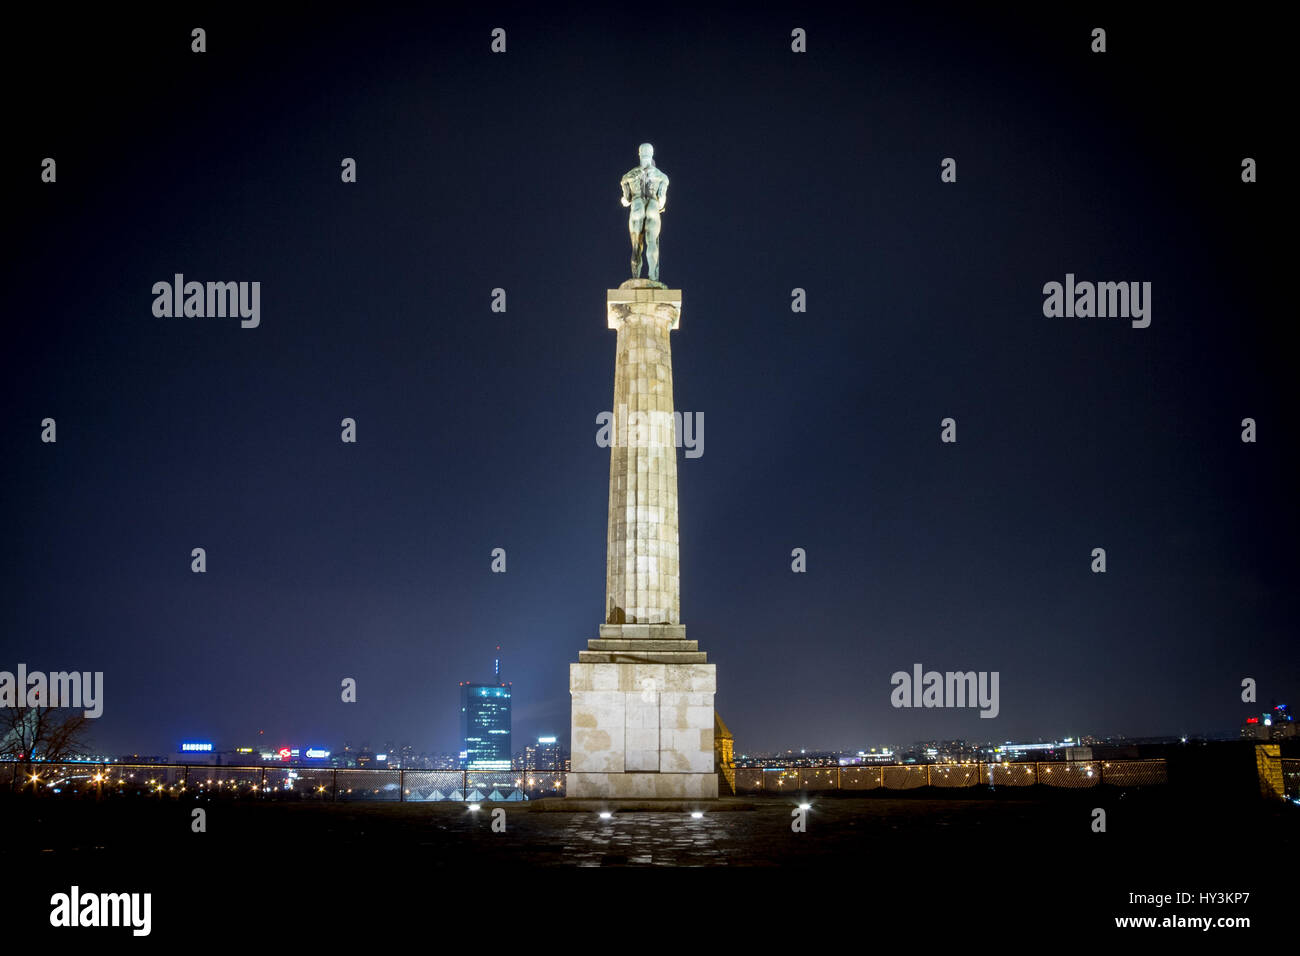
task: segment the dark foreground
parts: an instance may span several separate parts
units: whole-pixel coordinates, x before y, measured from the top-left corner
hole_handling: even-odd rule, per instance
[[[807,929],[866,925],[949,930],[987,926],[1069,930],[1072,935],[1162,932],[1115,928],[1115,916],[1248,916],[1252,929],[1164,930],[1219,938],[1288,926],[1300,822],[1300,807],[1256,801],[1196,801],[1164,787],[1141,791],[1046,792],[874,797],[811,796],[805,832],[792,832],[794,798],[749,797],[750,810],[706,813],[700,820],[683,813],[563,813],[531,811],[526,804],[486,804],[475,814],[460,804],[345,804],[28,799],[0,799],[5,838],[0,853],[6,931],[48,929],[51,894],[70,890],[152,893],[153,932],[284,928],[356,930],[406,924],[432,932],[477,923],[485,931],[571,936],[576,913],[616,926],[629,906],[653,921],[668,918],[672,900],[738,939],[775,924]],[[1174,894],[1191,893],[1193,902],[1158,907],[1130,902],[1130,893]],[[1200,893],[1250,893],[1238,902],[1201,902]],[[207,833],[191,832],[194,808],[206,810]],[[1106,833],[1092,832],[1093,810],[1106,809]],[[504,808],[504,833],[492,830],[494,808]],[[80,930],[82,934],[125,934],[129,930]]]

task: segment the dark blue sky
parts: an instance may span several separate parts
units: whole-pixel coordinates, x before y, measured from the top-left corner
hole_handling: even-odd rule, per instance
[[[568,734],[567,666],[602,620],[608,454],[593,438],[613,391],[614,334],[605,327],[603,291],[626,278],[628,249],[617,181],[647,139],[672,182],[663,228],[662,279],[684,292],[681,329],[672,335],[677,408],[705,415],[704,456],[679,461],[683,623],[718,667],[717,705],[744,750],[869,746],[931,738],[1230,731],[1250,709],[1238,700],[1241,677],[1257,678],[1262,702],[1296,697],[1297,515],[1285,450],[1294,443],[1289,256],[1267,238],[1290,216],[1281,194],[1282,51],[1266,25],[1173,23],[1109,11],[770,13],[696,5],[658,15],[571,10],[214,12],[17,21],[22,47],[9,62],[7,328],[0,360],[3,550],[0,668],[103,670],[106,706],[91,739],[107,751],[168,752],[182,737],[336,746],[346,739],[455,750],[458,681],[487,679],[497,641],[515,689],[515,748],[542,733]],[[912,666],[1000,672],[1001,714],[891,708],[889,675]],[[1152,282],[1152,323],[1043,317],[1042,285],[1066,276]],[[151,286],[180,272],[190,279],[261,281],[261,322],[153,317]],[[1110,52],[1088,53],[1091,27],[1108,27]],[[1239,182],[1243,156],[1259,159],[1260,183]],[[492,27],[507,28],[508,53],[488,53]],[[939,183],[940,159],[958,159],[958,183]],[[208,53],[189,52],[191,27],[208,29]],[[358,704],[339,702],[341,678],[358,679]],[[789,52],[792,27],[808,29],[808,54]],[[38,182],[42,157],[57,158],[58,183]],[[358,420],[358,444],[338,441],[343,416]],[[943,417],[958,419],[958,444],[939,443]],[[1238,440],[1244,416],[1259,420],[1258,444]],[[492,548],[507,548],[508,573],[489,573]],[[790,572],[791,548],[807,548],[808,574]],[[342,157],[357,158],[358,183],[340,183]],[[194,546],[207,548],[208,573],[189,572]],[[44,417],[58,420],[57,445],[39,442]],[[1108,573],[1089,572],[1092,548],[1107,549]],[[807,289],[808,313],[790,312],[791,288]],[[507,289],[508,313],[489,311],[492,288]]]

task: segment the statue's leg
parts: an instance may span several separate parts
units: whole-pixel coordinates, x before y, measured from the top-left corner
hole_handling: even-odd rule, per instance
[[[629,218],[629,231],[633,253],[631,260],[631,270],[632,278],[639,278],[642,270],[642,258],[645,245],[643,226],[645,216],[644,211],[639,208],[639,204],[635,204]]]
[[[659,237],[661,222],[658,210],[652,206],[646,211],[645,222],[645,237],[644,241],[648,266],[648,277],[652,280],[659,281]]]

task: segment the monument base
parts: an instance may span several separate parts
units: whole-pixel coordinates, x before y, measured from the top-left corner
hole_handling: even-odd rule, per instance
[[[566,789],[567,797],[624,799],[717,798],[718,782],[714,760],[714,693],[716,689],[716,669],[692,641],[687,641],[681,625],[602,625],[599,638],[591,640],[577,663],[570,663],[570,688],[572,703],[571,766]]]
[[[600,798],[617,799],[716,799],[718,795],[718,778],[716,773],[659,773],[637,772],[610,773],[570,772],[566,779],[566,799]]]

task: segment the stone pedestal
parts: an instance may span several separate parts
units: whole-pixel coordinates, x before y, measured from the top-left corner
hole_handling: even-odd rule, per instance
[[[578,663],[570,664],[572,764],[565,793],[571,797],[649,798],[716,798],[718,793],[714,759],[714,699],[717,672],[693,641],[686,641],[682,625],[604,625],[599,639],[590,640]]]

